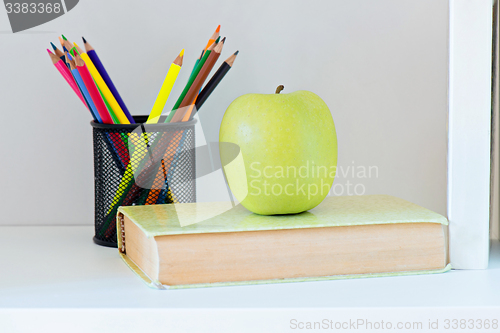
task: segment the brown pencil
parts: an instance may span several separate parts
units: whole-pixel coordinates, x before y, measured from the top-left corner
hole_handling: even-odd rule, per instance
[[[225,41],[225,37],[216,45],[203,66],[197,76],[183,100],[179,107],[179,109],[186,108],[182,112],[176,112],[172,120],[174,122],[181,121],[189,110],[185,107],[191,105],[194,101],[198,93],[213,67],[218,59],[220,55]]]

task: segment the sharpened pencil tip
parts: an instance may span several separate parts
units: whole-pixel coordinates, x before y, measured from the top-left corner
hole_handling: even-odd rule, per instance
[[[49,54],[53,54],[48,48],[47,51]]]
[[[65,52],[69,52],[65,46],[63,46],[64,53]]]
[[[86,39],[82,36],[82,39],[85,44],[87,43]]]
[[[63,35],[61,35],[63,39],[67,41],[67,38]]]
[[[218,44],[220,40],[220,36],[215,40],[215,44]]]
[[[219,24],[216,30],[217,33],[221,32],[220,31],[220,27],[221,27]]]
[[[183,57],[184,53],[184,51],[186,50],[182,49],[179,55],[181,57]]]
[[[51,41],[50,43],[54,51],[57,49],[57,48]]]
[[[221,42],[224,43],[226,39],[226,37],[224,37]]]
[[[239,51],[238,49],[234,54],[234,55],[238,55]]]

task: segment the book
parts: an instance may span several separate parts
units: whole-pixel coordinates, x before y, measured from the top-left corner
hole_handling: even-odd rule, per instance
[[[120,207],[116,216],[119,223],[118,238],[119,253],[128,266],[151,287],[162,289],[246,284],[330,280],[335,279],[447,272],[451,267],[448,262],[447,228],[448,222],[445,217],[410,202],[388,195],[328,197],[314,209],[295,215],[263,216],[252,213],[240,205],[233,207],[230,202],[194,203]]]

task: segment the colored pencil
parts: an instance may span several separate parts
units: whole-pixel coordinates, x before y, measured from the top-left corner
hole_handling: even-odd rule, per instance
[[[141,188],[136,183],[142,184],[149,179],[149,177],[154,176],[157,169],[154,160],[160,161],[163,156],[162,151],[165,152],[172,138],[172,133],[166,132],[159,136],[155,141],[155,147],[149,150],[152,154],[151,158],[144,158],[148,151],[147,145],[144,138],[138,140],[133,154],[127,167],[106,215],[103,227],[99,233],[100,237],[104,234],[115,218],[118,207],[122,205],[129,205],[133,203],[136,197],[140,192]],[[134,178],[134,174],[137,170],[141,170],[137,178]]]
[[[190,74],[190,78],[193,75],[196,69],[199,62],[203,55],[205,50],[202,50],[201,54],[200,55],[196,60],[192,70]]]
[[[54,54],[48,49],[47,50],[48,52],[53,64],[80,99],[85,106],[88,107],[86,102],[79,89],[70,71],[66,65],[61,59]]]
[[[113,152],[112,157],[118,169],[124,172],[125,168],[129,161],[128,154],[128,150],[121,138],[119,133],[106,133],[107,140],[104,140],[109,150]],[[93,116],[95,121],[101,123],[102,121],[95,105],[86,87],[76,66],[75,62],[67,52],[66,57],[70,66],[71,71],[89,107]]]
[[[69,68],[69,64],[67,63],[66,58],[63,52],[56,47],[51,41],[50,43],[53,49],[55,54],[62,60],[65,65]]]
[[[149,191],[149,195],[145,201],[147,203],[155,202],[159,196],[163,192],[158,189],[160,182],[167,182],[166,178],[164,179],[163,171],[160,169],[157,173],[155,181],[156,188]],[[197,98],[197,93],[192,103],[188,109],[184,114],[180,113],[176,114],[171,121],[188,121],[193,113],[195,105],[194,103]],[[167,161],[166,166],[167,169],[171,169],[172,160],[169,156],[165,155],[163,160]],[[181,144],[180,140],[174,140],[171,143],[174,149],[178,149]],[[210,69],[206,75],[208,74],[215,63],[218,57],[210,59],[210,54],[207,54],[207,56],[213,64],[209,65]],[[204,73],[208,67],[200,70],[204,72],[199,72],[198,76],[205,76],[202,80],[201,85],[206,78]],[[196,80],[192,82],[196,82],[197,77],[193,77],[197,64],[195,64],[195,68],[191,74],[191,76]],[[220,50],[215,46],[213,47],[218,49],[220,56],[220,52],[222,49],[223,43],[220,44]],[[193,83],[191,89],[195,89],[193,87],[195,83]],[[218,37],[217,42],[219,41],[220,37]],[[168,184],[166,184],[167,188],[168,190]],[[164,191],[163,193],[165,196],[166,194]],[[207,65],[205,62],[205,66]]]
[[[74,58],[75,60],[76,67],[81,76],[82,80],[89,92],[89,94],[94,103],[103,123],[108,124],[113,124],[113,121],[110,116],[107,109],[105,104],[101,97],[96,85],[85,63],[82,59],[80,55],[76,54]]]
[[[67,52],[66,57],[70,65],[70,70],[86,101],[89,107],[89,110],[93,116],[96,121],[100,123],[103,122],[92,99],[89,93],[87,88],[84,83],[82,78],[76,67],[75,61],[71,57]]]
[[[60,42],[61,47],[64,47],[65,46],[64,41],[64,40],[60,35],[58,38]]]
[[[149,116],[146,123],[150,124],[153,123],[157,123],[159,119],[173,87],[182,66],[183,61],[184,49],[183,49],[170,66],[166,76],[159,92]]]
[[[193,111],[198,94],[203,84],[221,53],[225,41],[225,37],[222,41],[215,46],[202,67],[198,72],[197,75],[183,101],[178,108],[180,109],[173,117],[171,122],[188,121],[193,113]],[[157,197],[160,193],[160,191],[150,191],[150,197],[148,197],[147,201],[156,201]],[[180,144],[180,140],[174,140],[171,143],[173,149],[177,150]],[[166,166],[169,170],[172,162],[172,159],[167,156],[163,158],[167,160]],[[162,178],[162,174],[159,169],[156,177],[156,181]]]
[[[193,83],[197,73],[196,69],[206,50],[212,46],[213,44],[218,42],[220,38],[219,34],[220,28],[220,24],[214,33],[209,40],[206,46],[202,51],[200,55],[196,61],[188,81],[188,86],[190,81]],[[154,188],[149,191],[147,198],[143,198],[144,203],[148,204],[156,201],[162,190],[157,189],[160,184],[167,182],[167,178],[163,179],[163,174],[161,169],[159,169],[156,176],[155,180],[156,188]],[[166,122],[172,119],[176,110],[173,110],[167,118]],[[188,117],[192,114],[194,106],[194,102],[187,114]],[[177,150],[179,143],[179,139],[177,142],[172,142]],[[141,204],[143,195],[141,195],[138,203]],[[163,158],[168,160],[167,155]],[[168,162],[168,169],[171,162]],[[167,186],[168,191],[168,183]],[[161,165],[165,166],[164,164]],[[206,60],[209,54],[207,56]]]
[[[63,46],[67,48],[72,56],[74,56],[76,51],[76,46],[70,42],[70,41],[64,38],[63,39]]]
[[[105,95],[101,89],[102,85],[100,86],[97,82],[96,77],[94,77],[94,71],[90,69],[93,67],[93,63],[81,48],[74,42],[72,47],[69,53],[73,55],[79,54],[82,58],[86,64],[92,76],[103,101],[114,124],[120,124],[122,123],[108,101]],[[70,42],[66,38],[64,41],[68,48],[72,46]]]
[[[204,53],[204,54],[197,66],[194,73],[190,77],[185,87],[171,111],[165,121],[166,122],[170,122],[183,100],[186,95],[199,72],[208,58],[211,52],[215,46],[215,44],[212,44]]]
[[[220,25],[219,24],[214,33],[209,40],[204,50],[207,50],[216,40],[219,36],[220,29]]]
[[[237,56],[240,51],[237,51],[232,55],[222,64],[209,81],[202,90],[199,95],[196,102],[196,110],[199,110],[201,107],[212,93],[217,86],[232,67]]]
[[[86,41],[84,37],[82,37],[84,44],[85,49],[87,54],[97,69],[101,76],[113,95],[127,118],[131,124],[134,124],[135,122],[124,102],[122,98],[106,70],[94,48]]]
[[[179,109],[186,108],[180,111],[175,114],[171,121],[172,122],[185,121],[189,120],[193,111],[195,104],[194,104],[198,96],[198,92],[215,64],[222,50],[225,41],[225,37],[220,43],[216,45],[196,77],[191,87],[179,107]],[[147,199],[146,202],[152,202],[156,200],[161,191],[157,190],[151,190]],[[165,164],[170,173],[170,167],[173,161],[169,156],[164,156],[164,158],[167,162]],[[179,140],[172,140],[171,145],[176,151],[181,143]],[[162,170],[158,170],[155,181],[159,182],[163,176]]]
[[[225,38],[217,44],[200,70],[197,75],[188,92],[179,107],[180,108],[187,106],[192,104],[192,103],[202,86],[219,57],[221,53],[223,46],[224,46]]]
[[[178,154],[180,153],[179,148],[180,146],[182,149],[181,140],[183,141],[185,131],[176,131],[173,135],[173,137],[169,144],[169,147],[174,147],[168,149],[165,153],[162,159],[162,168],[158,169],[150,190],[147,197],[142,204],[146,202],[152,204],[156,201],[160,193],[163,186],[169,186],[165,183],[171,178],[165,178],[167,170],[169,170],[174,159],[174,158],[178,158]]]
[[[125,115],[123,111],[111,92],[97,69],[87,54],[81,50],[76,43],[74,45],[78,52],[80,57],[84,61],[86,66],[92,77],[95,81],[100,91],[103,95],[109,104],[111,108],[121,124],[130,124],[129,120]]]
[[[115,124],[120,124],[120,122],[118,118],[114,113],[113,110],[100,89],[98,85],[97,87],[99,92],[105,104],[112,119]],[[94,81],[95,83],[95,80]]]
[[[174,122],[182,121],[183,117],[188,111],[186,107],[192,104],[204,82],[215,64],[222,50],[225,41],[225,37],[216,45],[213,51],[209,56],[207,60],[197,75],[189,90],[185,96],[182,102],[179,106],[179,109],[184,109],[180,112],[177,112],[174,116],[171,121]]]

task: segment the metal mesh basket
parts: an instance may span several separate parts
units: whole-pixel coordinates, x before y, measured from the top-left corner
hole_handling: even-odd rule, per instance
[[[195,119],[188,122],[176,123],[142,124],[148,118],[144,116],[133,117],[138,124],[121,125],[96,123],[92,121],[93,133],[95,194],[95,231],[94,242],[100,245],[113,247],[117,247],[116,230],[116,214],[119,206],[196,202],[196,196],[195,175],[196,171],[195,158]]]

